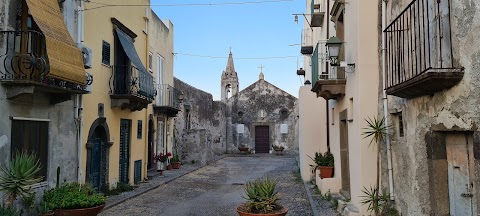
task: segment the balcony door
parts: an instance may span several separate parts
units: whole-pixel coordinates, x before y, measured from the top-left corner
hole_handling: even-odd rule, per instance
[[[120,149],[119,170],[119,179],[121,183],[125,183],[128,184],[129,182],[129,177],[128,179],[129,173],[130,152],[130,148],[131,126],[131,120],[121,119],[120,126]]]
[[[164,59],[162,56],[158,55],[157,56],[157,63],[158,61],[157,68],[156,81],[158,85],[157,93],[157,97],[156,100],[158,105],[162,105],[164,92],[162,91],[166,90],[163,88],[164,80],[163,81],[164,72]]]
[[[115,52],[114,56],[115,60],[114,76],[115,94],[128,94],[130,89],[130,68],[131,63],[121,43],[118,38],[119,37],[115,37],[115,48],[114,52]]]

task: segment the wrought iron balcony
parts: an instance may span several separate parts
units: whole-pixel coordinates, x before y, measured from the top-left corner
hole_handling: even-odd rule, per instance
[[[45,36],[40,32],[31,30],[29,31],[1,31],[0,34],[5,47],[1,49],[0,62],[4,63],[0,71],[0,80],[3,85],[8,86],[7,91],[7,98],[13,99],[23,94],[31,94],[36,91],[55,93],[78,94],[84,94],[89,92],[88,87],[93,83],[93,78],[86,74],[88,82],[84,85],[77,84],[49,76],[50,68],[49,62],[46,50],[46,43]]]
[[[323,0],[311,0],[311,6],[310,4],[311,14],[311,19],[310,26],[313,27],[322,27],[323,24],[326,11],[326,9],[325,4],[321,4]]]
[[[318,80],[314,84],[312,91],[317,92],[317,97],[321,97],[326,100],[333,99],[337,99],[345,95],[345,88],[346,82],[345,71],[341,69],[337,68],[331,68],[329,75],[324,73],[318,76]]]
[[[155,99],[154,108],[154,112],[157,114],[166,114],[171,117],[175,117],[180,110],[180,105],[181,101],[183,98],[183,93],[179,90],[167,84],[157,84],[156,86],[156,90],[157,94]]]
[[[453,86],[461,80],[463,76],[463,70],[459,67],[454,67],[452,50],[450,14],[450,0],[437,1],[421,0],[414,0],[402,11],[384,31],[384,35],[386,42],[386,86],[387,94],[407,98],[412,98],[423,95],[430,95]]]
[[[112,107],[120,107],[123,109],[129,109],[133,111],[138,111],[143,109],[147,107],[154,99],[155,95],[155,91],[153,81],[153,76],[148,72],[139,70],[139,69],[132,65],[114,65],[112,75],[110,79],[110,96],[112,100]]]
[[[313,46],[312,31],[309,29],[303,29],[301,37],[301,54],[305,55],[309,55],[313,53]]]

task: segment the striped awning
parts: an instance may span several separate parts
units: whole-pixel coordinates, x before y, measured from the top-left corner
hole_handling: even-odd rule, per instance
[[[147,70],[143,64],[135,48],[134,42],[133,39],[120,29],[116,27],[116,30],[117,36],[126,54],[134,66],[135,65],[140,71],[144,72],[147,72]]]
[[[86,83],[86,72],[83,65],[83,59],[81,50],[76,45],[68,31],[58,4],[58,0],[25,0],[28,6],[29,11],[37,25],[45,36],[46,43],[46,47],[50,68],[49,76],[74,83],[82,85]]]

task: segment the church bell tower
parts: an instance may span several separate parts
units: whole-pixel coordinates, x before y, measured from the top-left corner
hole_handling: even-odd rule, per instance
[[[234,67],[234,63],[232,55],[232,52],[230,51],[226,69],[222,74],[221,79],[221,100],[222,102],[226,102],[228,98],[229,98],[234,95],[236,95],[239,91],[239,83],[237,74]]]

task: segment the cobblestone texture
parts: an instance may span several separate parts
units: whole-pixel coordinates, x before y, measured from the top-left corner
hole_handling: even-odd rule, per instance
[[[228,157],[220,160],[210,166],[206,166],[139,196],[122,203],[104,211],[100,216],[141,215],[188,216],[193,215],[238,215],[235,210],[238,205],[244,201],[242,197],[244,195],[243,186],[245,182],[268,176],[272,178],[278,178],[278,184],[277,188],[282,196],[280,203],[286,206],[289,210],[288,215],[313,215],[303,182],[295,180],[294,171],[298,169],[295,158],[287,155],[280,156],[272,155],[254,155],[256,156]]]

